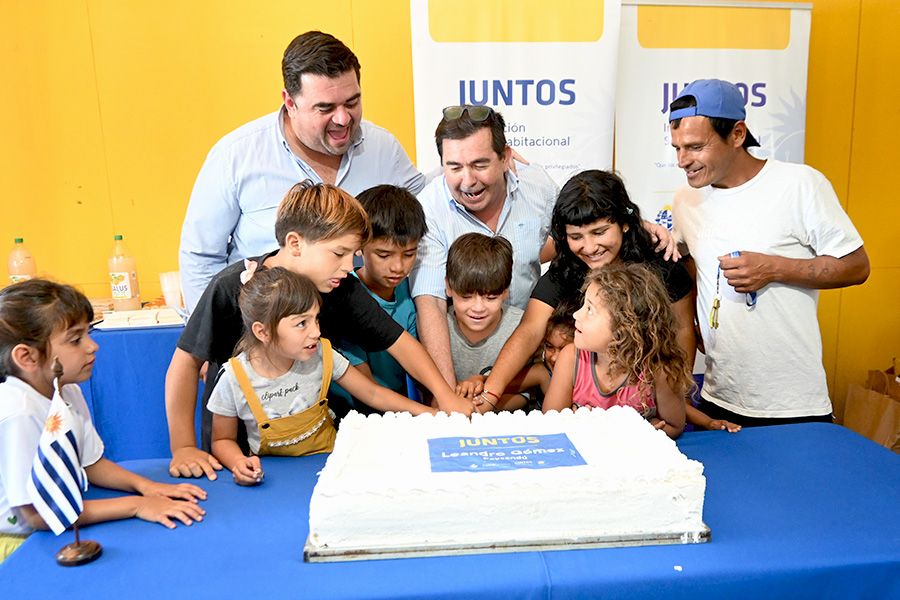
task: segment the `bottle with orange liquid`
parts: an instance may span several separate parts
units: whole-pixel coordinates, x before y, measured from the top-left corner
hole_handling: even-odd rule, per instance
[[[141,310],[141,304],[135,259],[123,241],[121,235],[114,235],[115,242],[108,260],[112,297],[114,310]]]
[[[23,245],[23,238],[14,238],[15,245],[8,258],[8,272],[10,283],[15,283],[27,280],[35,277],[37,272],[35,259],[29,250]]]

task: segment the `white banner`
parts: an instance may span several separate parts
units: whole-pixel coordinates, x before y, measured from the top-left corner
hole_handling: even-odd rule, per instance
[[[620,49],[621,68],[618,80],[616,126],[616,168],[624,178],[631,197],[641,208],[644,218],[670,225],[672,193],[687,181],[671,146],[668,121],[668,106],[688,83],[697,79],[717,78],[735,83],[745,95],[748,128],[762,146],[751,150],[755,156],[799,163],[803,161],[811,4],[740,2],[679,2],[623,0]]]
[[[411,0],[411,18],[417,159],[418,169],[426,173],[441,165],[433,138],[443,107],[462,104],[491,105],[506,118],[508,144],[530,162],[543,166],[560,185],[573,173],[590,168],[611,168],[612,162],[616,70],[620,9],[619,0],[562,0],[556,4],[529,0],[455,1],[435,0]]]

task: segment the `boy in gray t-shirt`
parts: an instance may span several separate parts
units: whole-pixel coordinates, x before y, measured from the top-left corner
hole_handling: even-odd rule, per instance
[[[469,233],[457,238],[450,247],[447,260],[447,297],[453,302],[447,316],[449,328],[452,359],[457,383],[457,393],[470,399],[479,391],[501,349],[521,320],[523,310],[506,304],[512,275],[512,247],[509,241],[500,236],[491,237],[477,233]],[[489,397],[486,402],[479,406],[479,410],[513,410],[524,407],[527,400],[519,394],[504,394],[500,397]]]

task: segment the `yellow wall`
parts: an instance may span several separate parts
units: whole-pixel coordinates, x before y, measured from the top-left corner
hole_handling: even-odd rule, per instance
[[[115,0],[4,0],[0,5],[0,203],[0,254],[21,236],[37,258],[39,270],[80,286],[90,296],[109,296],[105,260],[114,234],[121,233],[137,257],[144,299],[160,295],[158,273],[176,269],[180,228],[194,179],[211,145],[228,131],[279,106],[280,57],[291,37],[314,27],[334,34],[355,50],[364,68],[362,81],[366,117],[393,132],[413,157],[415,153],[408,0],[334,0],[330,3],[221,0],[122,2]],[[886,365],[900,354],[900,255],[892,241],[896,230],[892,133],[900,127],[900,83],[893,74],[900,59],[900,10],[893,0],[815,0],[812,14],[807,129],[807,162],[827,174],[864,238],[874,268],[868,283],[861,287],[822,293],[820,307],[826,366],[833,395],[840,403],[850,382],[862,380],[867,369]]]
[[[819,313],[824,345],[824,362],[837,415],[840,419],[849,383],[863,383],[868,369],[889,367],[892,357],[900,357],[900,252],[893,238],[897,228],[892,218],[897,212],[895,149],[889,133],[900,127],[900,81],[893,75],[900,56],[900,40],[895,33],[900,21],[900,5],[893,0],[814,0],[810,49],[806,152],[807,162],[827,175],[864,240],[873,267],[869,280],[862,286],[821,293]]]

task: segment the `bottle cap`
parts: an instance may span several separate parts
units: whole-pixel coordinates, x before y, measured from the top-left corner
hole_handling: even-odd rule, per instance
[[[115,235],[113,240],[120,241],[122,240],[122,236],[120,235]]]
[[[23,238],[16,238],[15,237],[14,242],[18,244],[19,243],[23,243]]]

